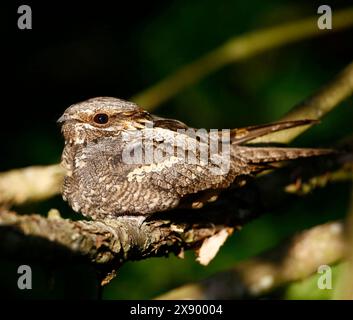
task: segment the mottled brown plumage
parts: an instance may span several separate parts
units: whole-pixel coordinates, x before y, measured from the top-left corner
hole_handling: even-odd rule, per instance
[[[63,188],[63,196],[74,210],[94,219],[123,215],[148,215],[185,205],[189,196],[193,199],[190,207],[201,208],[205,203],[215,201],[219,191],[232,185],[242,185],[242,178],[267,168],[266,164],[273,162],[325,154],[330,151],[315,149],[260,147],[243,146],[242,144],[271,132],[311,123],[311,120],[291,121],[231,130],[229,136],[219,132],[209,140],[205,134],[198,138],[189,132],[180,130],[189,129],[187,125],[177,120],[160,118],[149,113],[133,103],[110,97],[98,97],[70,106],[58,121],[62,126],[62,131],[65,138],[65,146],[62,157],[62,164],[67,170]],[[202,157],[201,148],[222,137],[229,142],[229,151],[223,150],[213,154],[211,150],[207,150],[207,159],[211,161],[199,161]],[[136,161],[132,163],[125,160],[126,156],[134,157],[140,152],[145,155],[150,147],[160,156],[143,163]],[[196,162],[185,161],[173,144],[176,140],[181,141],[180,145],[187,150],[186,155],[195,157]],[[220,163],[229,158],[229,166],[224,169]],[[170,147],[168,154],[166,147]]]

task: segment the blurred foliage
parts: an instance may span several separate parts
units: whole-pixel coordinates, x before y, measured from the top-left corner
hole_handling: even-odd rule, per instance
[[[114,5],[106,3],[80,5],[64,4],[31,4],[33,12],[33,30],[26,32],[17,30],[15,23],[18,4],[13,2],[7,9],[8,38],[4,39],[6,46],[3,59],[6,64],[4,71],[5,82],[3,90],[3,124],[0,129],[3,147],[0,171],[35,164],[51,164],[59,161],[64,142],[55,121],[69,104],[94,96],[105,95],[128,98],[221,44],[229,38],[249,31],[309,16],[315,15],[320,2],[299,0],[238,1],[226,0],[193,0],[159,1],[144,3],[136,1]],[[226,128],[256,124],[275,120],[330,79],[353,58],[353,30],[308,40],[268,52],[222,69],[182,92],[154,112],[161,115],[179,119],[195,127]],[[330,220],[343,217],[347,209],[349,184],[328,186],[292,204],[276,215],[269,213],[250,223],[228,241],[208,268],[198,265],[190,251],[184,260],[171,257],[128,263],[121,268],[117,278],[103,290],[103,299],[151,298],[184,283],[204,278],[277,244],[284,238],[296,231]],[[44,266],[39,266],[33,292],[27,294],[12,290],[16,276],[16,263],[1,261],[0,286],[4,287],[9,295],[29,298],[38,297],[96,297],[95,278],[86,266],[57,266],[53,272],[59,272],[54,285]],[[323,122],[296,140],[295,145],[328,146],[352,132],[353,100],[349,99],[325,118]],[[21,212],[37,212],[45,214],[51,207],[58,207],[65,217],[80,218],[58,197],[49,201],[21,208]],[[303,293],[308,287],[298,286],[282,296],[289,299],[311,297],[311,293]],[[330,1],[333,10],[347,4],[346,1]],[[315,294],[315,298],[326,298]]]

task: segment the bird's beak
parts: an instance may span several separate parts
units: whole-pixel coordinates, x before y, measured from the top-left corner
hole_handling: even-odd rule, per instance
[[[58,124],[61,124],[68,120],[69,120],[70,117],[66,114],[63,114],[57,121]]]

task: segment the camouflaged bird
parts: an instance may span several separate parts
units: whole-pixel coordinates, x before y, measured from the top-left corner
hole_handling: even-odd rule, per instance
[[[320,149],[308,149],[244,146],[245,143],[272,132],[312,123],[312,120],[303,120],[282,122],[231,130],[226,135],[222,130],[211,138],[204,134],[197,137],[189,132],[190,128],[179,120],[161,118],[153,115],[131,102],[109,97],[98,97],[70,106],[59,119],[65,140],[65,146],[62,157],[62,164],[67,171],[64,181],[62,193],[64,198],[74,210],[94,219],[101,219],[124,215],[147,215],[184,206],[200,209],[205,203],[215,201],[221,190],[233,186],[242,186],[244,178],[267,168],[269,163],[325,154],[331,151]],[[213,153],[208,147],[212,141],[221,146],[221,142],[228,147]],[[147,155],[147,149],[152,150],[152,155],[147,161],[140,156]],[[206,159],[201,159],[201,150],[206,150]],[[192,154],[193,161],[187,161]],[[223,169],[220,164],[228,164]],[[152,157],[157,153],[160,157]]]

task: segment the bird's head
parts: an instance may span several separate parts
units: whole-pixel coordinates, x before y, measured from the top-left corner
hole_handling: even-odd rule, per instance
[[[150,114],[135,104],[134,103],[110,97],[97,97],[72,105],[66,109],[62,116],[57,120],[62,126],[62,132],[67,143],[76,144],[80,144],[95,140],[101,137],[115,136],[126,130],[135,130],[142,129],[151,118]]]

